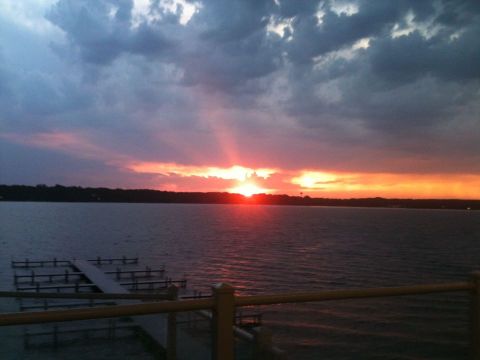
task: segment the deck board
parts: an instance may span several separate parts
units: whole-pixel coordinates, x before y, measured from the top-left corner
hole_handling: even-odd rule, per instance
[[[84,260],[75,260],[72,264],[80,271],[93,283],[103,292],[108,293],[128,293],[130,292],[104,274],[100,269],[95,266]]]

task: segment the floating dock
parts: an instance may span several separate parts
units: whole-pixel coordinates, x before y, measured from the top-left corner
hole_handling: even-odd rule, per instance
[[[96,258],[84,260],[78,259],[29,260],[12,261],[11,266],[15,269],[14,282],[17,291],[25,294],[19,305],[20,311],[47,311],[57,309],[80,309],[88,307],[141,304],[144,299],[150,301],[164,301],[182,299],[211,298],[211,295],[203,295],[199,292],[187,293],[187,279],[173,279],[165,276],[166,272],[164,266],[156,268],[146,267],[139,269],[139,259],[126,257],[114,258]],[[47,330],[34,331],[26,330],[24,343],[26,348],[32,346],[35,338],[49,339],[53,346],[57,347],[62,337],[71,337],[77,334],[85,339],[101,337],[112,339],[129,335],[134,336],[140,329],[165,355],[160,358],[171,360],[176,359],[190,359],[195,353],[195,359],[204,360],[211,359],[211,327],[212,313],[207,311],[197,311],[178,314],[174,313],[136,316],[127,322],[114,320],[92,322],[86,328],[72,322],[68,327],[55,325]],[[261,314],[241,311],[234,316],[237,332],[246,331],[241,329],[253,329],[261,325]],[[53,300],[39,299],[46,294]],[[28,301],[29,296],[33,298],[38,295],[33,303]],[[246,356],[238,356],[239,359],[250,358]],[[138,295],[138,299],[131,299],[134,295]],[[108,298],[101,298],[113,294]]]

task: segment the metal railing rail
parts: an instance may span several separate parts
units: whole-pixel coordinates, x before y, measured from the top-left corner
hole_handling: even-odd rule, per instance
[[[341,290],[334,290],[315,292],[308,292],[286,293],[269,295],[237,296],[235,299],[235,306],[241,306],[266,305],[276,304],[310,302],[336,300],[399,296],[429,294],[435,293],[450,292],[473,290],[473,284],[470,282],[454,282],[456,283],[432,284],[394,287],[372,288]]]
[[[57,310],[47,311],[4,313],[0,315],[0,326],[13,325],[19,325],[43,323],[106,318],[127,316],[146,315],[164,313],[190,311],[205,309],[212,309],[214,305],[213,299],[201,299],[197,300],[165,301],[161,302],[132,304],[68,310]]]
[[[214,333],[212,353],[213,359],[234,360],[234,334],[233,325],[235,307],[244,306],[312,302],[351,299],[442,293],[450,292],[469,291],[471,298],[471,359],[480,360],[480,273],[473,273],[470,281],[439,284],[431,284],[408,286],[325,291],[307,292],[296,292],[268,295],[234,296],[234,288],[226,284],[219,284],[213,287],[213,298],[156,302],[83,309],[61,310],[42,312],[36,312],[6,313],[0,314],[0,326],[91,319],[164,313],[203,310],[211,310],[213,317],[212,321]],[[110,297],[116,294],[102,294]],[[19,293],[14,293],[13,297],[18,297]],[[22,297],[28,293],[21,293]],[[84,294],[70,294],[77,296]]]
[[[170,300],[170,295],[166,293],[110,293],[68,293],[46,292],[37,292],[15,291],[0,291],[0,298],[22,298],[45,299],[86,299],[90,300],[101,299],[135,300]]]

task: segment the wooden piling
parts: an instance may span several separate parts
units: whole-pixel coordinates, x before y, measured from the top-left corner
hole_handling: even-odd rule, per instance
[[[57,348],[58,344],[58,326],[56,325],[54,325],[53,330],[53,339],[54,347]]]
[[[255,331],[254,336],[255,337],[254,344],[255,344],[254,357],[255,360],[273,360],[272,354],[270,350],[273,344],[272,339],[272,333],[268,330],[263,327],[260,327]]]
[[[176,350],[177,335],[176,322],[176,312],[170,312],[167,316],[167,347],[166,345],[167,351],[167,360],[175,360],[177,351]],[[171,285],[167,290],[168,296],[170,300],[178,300],[178,289],[175,285]]]
[[[471,292],[471,306],[470,317],[471,329],[470,333],[471,339],[471,360],[480,360],[480,272],[475,272],[471,274],[471,279],[473,286]]]

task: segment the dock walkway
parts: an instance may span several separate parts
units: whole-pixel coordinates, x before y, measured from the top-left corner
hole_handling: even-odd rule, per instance
[[[210,351],[206,344],[202,344],[199,340],[195,339],[190,335],[178,328],[175,324],[175,314],[160,314],[156,315],[135,316],[133,320],[138,325],[157,343],[167,351],[167,359],[179,359],[177,360],[189,359],[194,353],[196,358],[203,360],[210,359]],[[126,294],[130,292],[119,284],[111,279],[96,266],[85,260],[74,260],[71,264],[102,292],[107,293]],[[116,300],[116,304],[134,304],[142,302],[137,300]],[[182,346],[177,346],[177,339],[181,340]]]

